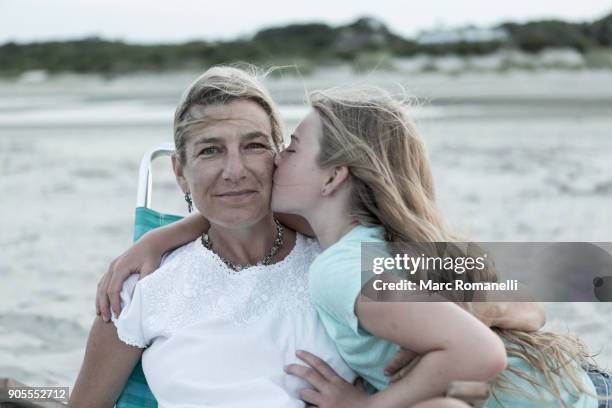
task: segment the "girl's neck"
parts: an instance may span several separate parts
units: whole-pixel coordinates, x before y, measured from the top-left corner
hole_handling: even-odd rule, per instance
[[[242,265],[254,264],[260,261],[270,250],[278,233],[271,213],[254,224],[250,226],[242,228],[230,228],[212,224],[208,233],[212,244],[213,250],[224,257],[232,261]]]
[[[326,203],[322,203],[316,211],[304,215],[312,227],[322,249],[326,249],[338,241],[355,227],[359,224],[349,216],[349,212],[346,206],[341,203],[331,201]]]

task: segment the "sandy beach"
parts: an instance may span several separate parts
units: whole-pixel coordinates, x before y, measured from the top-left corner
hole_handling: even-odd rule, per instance
[[[130,246],[139,162],[144,152],[157,144],[172,142],[173,109],[183,89],[194,79],[195,73],[135,76],[111,78],[64,76],[37,83],[0,82],[0,227],[0,242],[3,252],[0,262],[0,377],[11,377],[31,385],[73,385],[82,360],[87,334],[95,315],[94,300],[96,284],[113,258]],[[612,71],[568,71],[446,74],[382,73],[358,76],[339,68],[302,79],[290,76],[266,81],[278,101],[290,132],[307,109],[303,103],[304,90],[356,82],[378,84],[398,91],[401,87],[420,99],[413,112],[427,145],[435,173],[440,204],[450,223],[476,241],[612,241]],[[573,330],[583,338],[602,366],[612,368],[611,324],[612,303],[547,303],[548,329]],[[156,162],[153,208],[172,213],[184,213],[182,196],[172,177],[169,159]]]

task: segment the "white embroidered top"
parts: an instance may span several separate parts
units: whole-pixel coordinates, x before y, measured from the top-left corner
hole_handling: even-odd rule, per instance
[[[326,333],[308,297],[308,267],[321,250],[316,242],[297,233],[295,247],[283,261],[267,266],[254,266],[236,273],[227,267],[216,254],[203,247],[199,239],[174,251],[165,258],[158,270],[138,281],[138,275],[133,275],[125,282],[121,293],[122,311],[118,318],[113,315],[119,338],[125,343],[146,349],[142,357],[142,366],[149,385],[160,406],[165,408],[174,407],[301,407],[305,405],[299,398],[299,390],[309,385],[304,380],[285,374],[282,367],[291,363],[305,364],[294,355],[296,350],[307,350],[327,361],[342,377],[351,382],[356,378],[340,357],[334,344]]]

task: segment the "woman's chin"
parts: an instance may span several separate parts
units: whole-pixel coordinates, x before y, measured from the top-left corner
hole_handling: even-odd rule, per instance
[[[251,211],[247,209],[242,210],[238,209],[228,211],[220,217],[215,217],[215,219],[210,219],[211,223],[224,228],[235,229],[239,229],[252,227],[256,225],[271,213],[267,207],[266,209],[260,209],[256,211]]]

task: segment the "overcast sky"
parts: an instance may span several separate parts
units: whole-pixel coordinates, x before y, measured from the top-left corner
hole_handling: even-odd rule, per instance
[[[343,24],[365,15],[376,17],[385,22],[394,32],[410,37],[423,30],[441,26],[453,27],[471,24],[488,27],[505,21],[521,22],[546,18],[555,18],[578,22],[600,18],[612,11],[612,0],[521,0],[501,1],[479,0],[430,0],[408,1],[380,0],[301,0],[261,0],[251,1],[221,0],[217,1],[199,0],[0,0],[0,44],[11,40],[19,42],[77,38],[93,36],[143,43],[169,43],[195,39],[227,39],[250,35],[260,28],[298,22],[325,22],[332,25]]]

